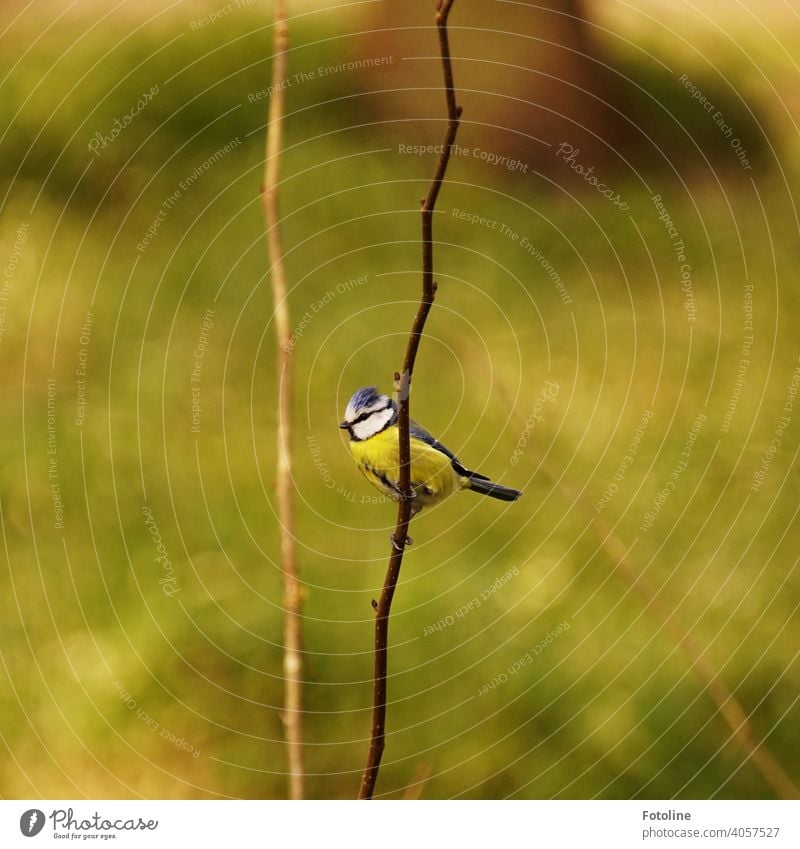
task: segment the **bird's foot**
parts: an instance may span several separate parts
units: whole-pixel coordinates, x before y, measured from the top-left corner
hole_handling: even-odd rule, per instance
[[[404,550],[405,547],[413,544],[413,540],[411,537],[407,536],[405,540],[405,543],[401,545],[393,533],[390,537],[391,544],[395,550],[400,551]]]

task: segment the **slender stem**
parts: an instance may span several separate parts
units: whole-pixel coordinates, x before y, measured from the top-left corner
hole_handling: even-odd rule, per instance
[[[292,378],[291,333],[286,275],[279,219],[278,200],[279,169],[282,138],[284,107],[284,88],[281,84],[287,73],[288,28],[283,0],[275,0],[272,87],[274,93],[270,101],[262,201],[267,228],[268,251],[271,263],[278,389],[276,496],[279,514],[281,555],[284,578],[284,647],[283,664],[285,691],[282,719],[287,745],[289,769],[289,798],[302,800],[304,793],[302,703],[302,658],[301,621],[302,590],[298,578],[294,541],[294,511],[292,494],[291,409],[293,387]]]
[[[442,61],[448,118],[445,142],[429,190],[421,205],[422,226],[422,298],[412,326],[404,360],[402,375],[395,373],[395,388],[398,394],[399,461],[400,467],[399,483],[401,494],[393,543],[385,580],[376,611],[372,728],[367,761],[362,778],[359,799],[372,799],[385,743],[389,616],[403,558],[411,516],[413,496],[411,484],[410,429],[410,388],[420,339],[436,293],[436,284],[433,278],[433,211],[444,177],[459,124],[461,109],[456,103],[447,29],[447,20],[454,0],[438,0],[436,22]]]

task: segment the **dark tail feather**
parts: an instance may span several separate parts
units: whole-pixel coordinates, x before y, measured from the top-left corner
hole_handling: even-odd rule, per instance
[[[522,494],[522,492],[512,488],[502,486],[492,482],[479,476],[470,476],[469,489],[476,492],[501,500],[511,502],[516,501]]]

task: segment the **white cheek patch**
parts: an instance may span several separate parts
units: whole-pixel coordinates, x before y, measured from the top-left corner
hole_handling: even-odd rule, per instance
[[[371,413],[385,409],[387,398],[384,396],[378,399],[375,403],[370,406],[360,408],[357,410],[349,404],[348,405],[345,412],[345,420],[352,422],[359,415],[365,413]]]
[[[371,415],[365,420],[357,423],[351,426],[352,434],[359,440],[363,440],[368,439],[383,430],[392,418],[394,413],[391,407],[376,412]]]

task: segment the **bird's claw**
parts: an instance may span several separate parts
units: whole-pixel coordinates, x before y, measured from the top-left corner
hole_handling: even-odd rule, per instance
[[[410,536],[406,536],[405,543],[401,545],[397,540],[396,536],[393,533],[390,537],[391,544],[395,550],[400,551],[404,550],[405,547],[413,544],[413,540]]]

